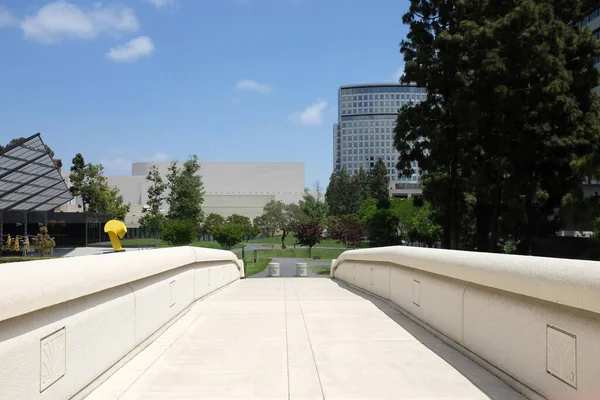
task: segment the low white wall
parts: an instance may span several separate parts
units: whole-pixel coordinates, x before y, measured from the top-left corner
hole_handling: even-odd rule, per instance
[[[175,248],[37,261],[0,265],[0,399],[22,400],[37,399],[69,399],[78,393],[125,356],[197,300],[227,285],[243,276],[243,264],[233,253],[226,251],[188,247]]]
[[[455,251],[398,246],[393,247],[348,251],[332,262],[331,276],[389,300],[409,314],[433,328],[463,348],[506,375],[507,382],[527,396],[534,397],[538,395],[550,398],[576,398],[600,395],[600,262]]]

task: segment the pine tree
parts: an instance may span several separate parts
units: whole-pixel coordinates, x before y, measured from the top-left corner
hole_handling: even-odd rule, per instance
[[[599,82],[592,58],[600,54],[598,44],[588,29],[582,30],[575,24],[585,6],[582,1],[523,0],[476,2],[446,2],[412,0],[410,11],[402,18],[411,31],[402,45],[406,66],[405,79],[427,89],[428,99],[417,106],[403,109],[398,116],[395,143],[400,153],[399,169],[406,175],[411,173],[410,161],[418,161],[425,174],[423,181],[424,193],[444,226],[444,246],[452,248],[472,246],[478,250],[499,251],[499,238],[517,237],[520,253],[527,253],[531,237],[552,235],[558,226],[551,217],[566,194],[578,186],[581,178],[573,168],[576,161],[590,154],[591,145],[598,142],[598,97],[591,91]]]
[[[377,199],[380,203],[385,204],[389,202],[389,178],[386,167],[384,161],[380,158],[375,164],[373,168],[369,172],[368,176],[369,184],[369,193],[370,197]]]

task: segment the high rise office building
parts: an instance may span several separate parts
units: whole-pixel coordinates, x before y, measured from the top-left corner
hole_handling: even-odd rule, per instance
[[[333,126],[333,149],[334,171],[338,172],[345,168],[351,176],[362,168],[368,171],[380,157],[385,162],[392,186],[399,191],[418,189],[420,172],[417,165],[412,165],[415,171],[411,177],[400,177],[396,166],[398,154],[394,146],[394,131],[398,110],[403,106],[409,104],[416,104],[425,99],[426,95],[425,89],[414,85],[400,84],[369,84],[365,85],[357,85],[341,86],[338,95],[338,123]]]
[[[584,17],[580,24],[581,27],[587,26],[592,30],[593,34],[596,38],[600,40],[600,8],[599,8]],[[596,57],[595,62],[596,67],[600,70],[600,57]],[[600,95],[600,86],[596,87],[596,92]]]

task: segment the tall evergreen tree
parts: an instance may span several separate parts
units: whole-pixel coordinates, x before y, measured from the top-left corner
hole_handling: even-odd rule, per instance
[[[460,30],[460,23],[468,20],[463,3],[455,1],[412,0],[409,10],[403,17],[403,23],[409,25],[408,37],[400,43],[405,62],[405,73],[401,80],[412,82],[427,89],[427,99],[414,107],[404,107],[400,113],[395,130],[395,145],[401,156],[397,168],[409,177],[413,172],[411,162],[416,160],[425,172],[422,183],[424,196],[437,206],[437,212],[444,225],[444,247],[449,248],[458,248],[460,225],[464,211],[464,178],[461,172],[467,160],[463,153],[468,153],[465,135],[468,131],[462,125],[460,114],[466,112],[464,102],[460,101],[460,95],[465,89],[470,68],[465,62],[467,52]]]
[[[146,206],[142,212],[142,216],[139,222],[142,229],[149,233],[151,237],[158,237],[161,231],[162,224],[166,218],[164,214],[161,211],[161,207],[165,200],[165,192],[167,188],[167,184],[163,180],[156,166],[152,166],[146,178],[150,185],[147,191],[147,198]]]
[[[85,179],[85,168],[86,166],[85,161],[81,153],[77,153],[75,157],[72,160],[72,165],[70,168],[71,173],[69,176],[69,180],[71,185],[69,189],[73,197],[81,196],[82,202],[82,207],[85,212],[86,206],[86,199],[83,198],[82,193],[83,184]]]
[[[375,164],[373,168],[369,172],[368,176],[369,186],[369,193],[370,197],[377,199],[381,203],[389,202],[389,178],[386,166],[383,160],[380,158]]]
[[[167,176],[168,180],[168,187],[170,191],[167,197],[167,202],[169,206],[168,218],[172,220],[188,220],[194,222],[197,226],[203,218],[202,206],[204,199],[204,188],[202,178],[200,174],[200,164],[196,155],[192,155],[183,165],[182,168],[178,168],[177,162],[172,162]]]
[[[497,251],[500,237],[516,237],[520,243],[520,252],[527,253],[531,237],[552,235],[557,227],[551,218],[566,193],[579,186],[579,178],[572,167],[574,161],[589,153],[590,146],[598,137],[598,99],[591,89],[598,84],[598,73],[593,66],[593,57],[599,54],[598,44],[587,30],[581,30],[574,22],[584,4],[579,0],[569,2],[545,0],[492,0],[485,2],[446,2],[412,0],[410,11],[403,17],[411,31],[402,47],[407,65],[405,78],[427,88],[428,100],[415,107],[403,109],[399,116],[396,131],[396,145],[401,154],[399,168],[410,174],[410,161],[417,160],[425,171],[424,194],[437,209],[444,224],[445,246],[455,248],[461,235],[463,244],[470,243],[479,250]],[[468,237],[474,229],[475,233],[472,240]]]
[[[354,188],[351,183],[351,179],[346,169],[345,168],[338,173],[333,173],[326,191],[325,200],[328,206],[330,215],[337,216],[347,215],[355,213],[358,208],[355,211]]]

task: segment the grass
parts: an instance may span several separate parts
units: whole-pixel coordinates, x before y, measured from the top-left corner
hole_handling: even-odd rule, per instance
[[[312,266],[314,267],[310,267],[311,271],[316,274],[330,276],[330,266]]]
[[[0,264],[7,263],[24,262],[29,261],[42,260],[46,260],[51,259],[56,257],[49,256],[47,257],[34,257],[12,256],[6,256],[4,257],[0,257]]]
[[[249,243],[256,243],[270,245],[268,244],[277,245],[281,245],[281,236],[273,236],[275,237],[270,237],[258,239],[250,240]],[[335,240],[330,238],[325,238],[316,246],[320,247],[343,248],[343,244]],[[287,247],[293,247],[297,240],[295,236],[290,234],[286,236],[285,242]]]
[[[285,248],[287,249],[258,250],[258,258],[266,257],[271,258],[297,258],[304,259],[308,261],[330,261],[339,257],[339,255],[345,251],[345,249],[325,249],[313,248],[311,258],[309,258],[308,249],[304,248]],[[251,255],[250,251],[247,255]]]
[[[246,277],[248,277],[263,272],[271,261],[271,258],[259,258],[256,263],[253,262],[253,258],[249,258],[247,257],[244,261],[245,269],[245,273]]]
[[[159,248],[171,247],[168,244],[158,239],[147,238],[143,239],[125,239],[120,241],[123,246],[134,246],[155,245]],[[221,249],[221,246],[217,242],[209,241],[197,241],[191,243],[190,246],[206,248]],[[246,245],[241,243],[232,248],[240,248]],[[110,246],[110,242],[103,243],[104,244]]]

